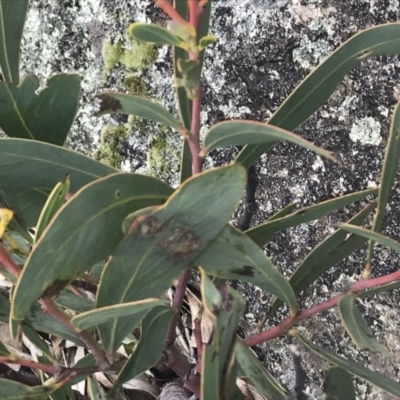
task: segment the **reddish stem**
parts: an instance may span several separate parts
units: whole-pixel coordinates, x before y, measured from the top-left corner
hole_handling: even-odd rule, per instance
[[[323,302],[303,311],[298,315],[294,317],[289,316],[283,321],[274,327],[255,335],[250,336],[243,341],[250,347],[257,345],[285,334],[295,324],[303,320],[311,317],[321,312],[336,306],[342,297],[349,293],[358,293],[364,290],[390,283],[400,280],[400,270],[388,275],[368,280],[364,279],[361,279],[351,287],[348,291]]]
[[[195,28],[196,32],[197,33],[198,33],[198,29],[200,25],[200,18],[203,11],[203,7],[201,7],[198,0],[188,0],[189,18],[189,23]]]
[[[197,174],[201,172],[204,159],[200,154],[200,116],[201,110],[202,90],[200,86],[197,91],[197,98],[192,100],[192,114],[191,133],[188,142],[192,157],[192,173],[193,175]]]
[[[200,117],[202,98],[202,90],[200,86],[197,91],[197,96],[192,102],[192,115],[190,136],[187,138],[192,158],[192,174],[195,175],[201,172],[204,158],[200,154]],[[180,311],[183,301],[183,300],[190,275],[190,271],[188,268],[178,279],[176,289],[173,300],[172,306]],[[190,19],[189,23],[193,26],[196,32],[198,32],[201,14],[203,9],[199,5],[198,0],[188,0],[188,4]],[[166,345],[170,346],[174,343],[176,336],[176,326],[180,317],[179,312],[172,318],[167,336]],[[192,60],[198,57],[198,53],[189,52],[189,58]],[[198,72],[200,75],[200,70]]]
[[[4,248],[2,244],[0,244],[0,263],[2,263],[7,270],[8,271],[15,277],[18,278],[22,270],[20,266],[19,266],[12,260],[10,256]]]
[[[173,299],[172,303],[172,307],[180,311],[182,305],[185,294],[186,289],[190,276],[190,269],[187,269],[182,273],[177,282],[176,288]],[[180,316],[180,312],[177,312],[173,317],[171,321],[167,335],[166,346],[171,346],[174,342],[176,338],[176,326],[179,320]]]
[[[162,9],[173,21],[176,21],[186,26],[188,25],[188,21],[185,20],[173,7],[168,1],[169,0],[155,0],[155,5]]]
[[[77,335],[83,342],[91,352],[97,363],[100,370],[105,370],[109,368],[109,363],[106,356],[102,350],[99,345],[90,333],[84,330],[80,330],[75,327],[71,322],[69,317],[58,307],[55,304],[52,300],[41,298],[40,301],[45,312],[51,315],[61,323]]]
[[[50,374],[55,375],[59,373],[62,367],[58,366],[50,365],[41,363],[26,359],[17,357],[15,359],[13,358],[9,358],[5,356],[1,356],[3,357],[0,357],[0,364],[16,364],[28,367],[34,369],[41,370]]]

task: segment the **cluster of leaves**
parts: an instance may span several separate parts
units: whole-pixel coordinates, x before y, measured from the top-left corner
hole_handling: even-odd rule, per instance
[[[362,349],[390,354],[373,336],[356,305],[356,298],[399,287],[400,272],[372,279],[370,266],[375,242],[400,252],[400,244],[378,233],[399,162],[400,150],[400,111],[395,107],[383,168],[380,187],[346,195],[299,210],[291,204],[260,225],[242,232],[229,222],[246,188],[247,170],[259,156],[281,140],[289,141],[335,162],[333,155],[290,132],[312,115],[328,98],[345,75],[365,58],[382,54],[400,54],[400,24],[389,24],[366,30],[348,40],[304,80],[275,113],[268,123],[235,120],[212,125],[201,145],[199,138],[201,99],[200,78],[205,47],[216,40],[207,34],[212,0],[175,1],[174,7],[164,0],[155,1],[171,18],[168,29],[156,25],[134,24],[127,29],[130,36],[142,41],[172,46],[176,92],[180,114],[179,119],[160,105],[139,96],[112,92],[101,93],[99,114],[110,113],[130,114],[166,125],[182,137],[181,186],[175,190],[163,182],[152,177],[120,171],[63,147],[78,107],[80,89],[79,76],[72,74],[60,74],[50,78],[44,90],[36,94],[39,83],[34,75],[19,79],[19,49],[28,0],[12,1],[0,0],[0,64],[3,78],[0,84],[0,126],[8,137],[0,140],[0,238],[0,270],[5,282],[0,289],[0,320],[8,325],[12,338],[22,336],[32,350],[32,356],[19,352],[7,343],[0,342],[0,364],[17,364],[40,373],[36,381],[27,382],[22,376],[0,380],[0,398],[5,399],[75,399],[71,386],[87,378],[87,398],[127,398],[126,386],[157,364],[167,365],[182,379],[183,386],[202,399],[228,399],[259,398],[278,400],[301,397],[301,385],[289,394],[262,365],[250,347],[286,334],[294,336],[311,351],[333,364],[326,372],[325,399],[356,399],[350,375],[360,377],[400,398],[400,384],[316,345],[291,328],[303,320],[331,307],[338,307],[342,323],[354,342]],[[288,280],[280,273],[262,251],[262,247],[276,232],[311,221],[368,196],[377,194],[377,203],[369,204],[312,250]],[[364,276],[346,292],[306,310],[297,310],[296,294],[308,287],[324,273],[369,240],[370,246]],[[248,282],[275,296],[266,318],[271,317],[284,302],[291,312],[279,325],[242,340],[236,333],[245,306],[244,299],[224,280],[240,280]],[[228,146],[244,146],[238,157],[226,166],[202,172],[203,158],[213,149]],[[185,297],[191,306],[191,331],[196,344],[186,353],[175,337],[180,318],[188,315],[182,308]],[[54,338],[70,341],[87,349],[88,353],[75,364],[61,358],[57,352]],[[188,290],[190,272],[199,273],[200,283],[198,293]],[[103,373],[110,378],[107,391],[90,377]],[[372,229],[359,227],[376,208]],[[175,292],[168,297],[170,286],[175,284]]]

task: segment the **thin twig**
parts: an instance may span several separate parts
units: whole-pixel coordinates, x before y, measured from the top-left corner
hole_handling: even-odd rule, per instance
[[[0,359],[0,364],[16,364],[30,368],[34,369],[41,370],[50,374],[55,375],[59,373],[61,371],[62,367],[58,366],[50,365],[18,357],[14,356],[10,358],[6,356],[1,356]]]
[[[348,291],[343,293],[303,311],[295,317],[290,316],[274,327],[255,335],[249,336],[243,341],[250,347],[254,346],[273,339],[285,334],[292,326],[301,321],[309,318],[321,312],[334,307],[338,304],[340,299],[344,296],[350,293],[358,293],[365,290],[400,280],[400,270],[388,275],[368,280],[366,279],[361,279],[351,287]]]
[[[61,323],[68,328],[78,336],[84,343],[91,352],[97,363],[99,370],[107,370],[110,365],[105,354],[96,341],[90,333],[84,330],[80,330],[75,327],[71,322],[69,317],[51,300],[42,298],[40,301],[45,312],[51,315]]]
[[[180,311],[182,305],[185,294],[186,289],[190,276],[190,269],[187,269],[182,273],[177,282],[176,289],[173,298],[172,303],[172,307]],[[166,342],[166,346],[171,346],[174,342],[176,338],[176,327],[180,317],[180,312],[177,312],[173,317],[171,321],[167,336]]]

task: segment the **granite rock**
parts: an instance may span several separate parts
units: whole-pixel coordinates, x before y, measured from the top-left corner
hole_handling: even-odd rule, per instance
[[[218,42],[206,52],[204,67],[204,107],[201,117],[203,135],[213,123],[233,118],[266,121],[296,86],[324,57],[357,32],[380,23],[397,21],[400,16],[398,0],[233,0],[215,0],[210,32],[217,36]],[[377,185],[388,135],[391,113],[400,96],[400,65],[398,56],[383,56],[366,60],[346,77],[325,105],[295,132],[301,136],[334,153],[340,162],[335,164],[288,143],[281,143],[262,156],[256,165],[259,184],[257,194],[258,208],[252,224],[258,224],[286,205],[295,202],[301,207]],[[125,32],[131,22],[165,22],[165,16],[148,0],[122,0],[115,2],[100,0],[67,0],[61,1],[31,0],[22,46],[22,74],[33,73],[40,77],[43,87],[48,76],[61,72],[78,72],[82,77],[81,107],[68,139],[68,146],[90,155],[99,144],[99,136],[103,125],[126,123],[126,118],[119,116],[93,117],[96,106],[95,95],[105,89],[121,90],[121,82],[128,71],[117,65],[104,80],[102,58],[102,40],[121,40],[129,47]],[[398,380],[400,373],[396,361],[400,355],[398,302],[399,291],[362,299],[359,303],[376,337],[391,350],[395,357],[391,360],[356,349],[341,326],[336,310],[328,311],[302,324],[300,330],[317,343],[337,353]],[[278,233],[265,247],[266,252],[285,275],[289,275],[310,250],[332,231],[335,223],[347,220],[372,198],[366,200],[314,222]],[[364,247],[319,279],[315,285],[300,296],[301,307],[308,307],[342,291],[357,279],[365,263]],[[177,113],[171,79],[171,54],[167,48],[160,48],[157,60],[147,70],[137,72],[143,79],[150,98],[157,99],[173,113]],[[293,373],[289,347],[292,339],[282,338],[257,348],[261,360],[280,381],[289,387],[293,384]],[[146,154],[158,132],[157,124],[148,123],[145,127],[146,136],[134,130],[124,149],[123,169],[146,173]],[[244,334],[251,333],[267,308],[269,296],[256,288],[241,283],[238,287],[248,303],[242,329]],[[327,364],[303,349],[304,366],[308,376],[306,392],[310,399],[317,399],[321,393],[321,384]],[[400,260],[400,255],[377,245],[373,262],[373,275],[377,276],[395,271]],[[398,204],[400,200],[400,186],[397,178],[387,209],[387,227],[383,233],[400,241]],[[356,378],[357,399],[389,400],[395,398]],[[226,164],[238,153],[236,148],[213,151],[207,161],[208,167]],[[168,139],[168,146],[179,148],[179,137],[172,133]],[[166,179],[173,185],[178,185],[176,168]],[[281,319],[284,314],[278,313],[271,326]]]

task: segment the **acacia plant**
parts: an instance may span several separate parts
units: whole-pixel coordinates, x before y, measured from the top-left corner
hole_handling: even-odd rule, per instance
[[[167,28],[150,24],[132,24],[127,33],[137,40],[172,46],[174,75],[179,117],[144,97],[108,91],[100,94],[99,114],[112,113],[129,114],[170,126],[183,143],[179,188],[175,189],[154,177],[121,171],[63,147],[78,107],[81,80],[76,74],[58,74],[48,79],[46,88],[37,94],[38,79],[32,75],[19,79],[20,44],[28,1],[0,0],[0,61],[2,76],[0,84],[0,126],[7,137],[0,139],[1,232],[0,265],[3,278],[0,290],[0,320],[9,326],[10,335],[2,334],[0,345],[0,399],[125,399],[132,395],[132,386],[147,391],[155,398],[162,385],[144,382],[142,377],[172,369],[187,391],[204,400],[258,398],[278,400],[301,398],[304,378],[296,348],[293,355],[299,382],[290,394],[257,358],[251,347],[285,334],[292,336],[314,353],[330,362],[324,387],[326,399],[355,399],[351,376],[357,376],[400,398],[400,384],[371,370],[323,349],[298,333],[294,326],[324,310],[337,306],[343,326],[359,348],[391,355],[372,335],[356,304],[357,298],[399,287],[400,270],[385,276],[373,276],[372,256],[375,242],[400,252],[400,244],[378,233],[398,166],[400,151],[400,108],[395,106],[379,188],[348,194],[299,210],[289,205],[261,224],[242,231],[229,223],[246,189],[247,171],[263,152],[284,139],[335,162],[334,155],[291,133],[324,103],[347,73],[368,57],[384,54],[400,54],[400,23],[384,24],[353,36],[307,76],[266,123],[234,119],[211,126],[202,142],[199,137],[202,100],[201,73],[205,48],[217,39],[207,34],[212,0],[155,1],[169,17]],[[372,194],[378,198],[338,228],[307,255],[289,279],[282,276],[261,249],[274,233],[321,217]],[[369,240],[368,257],[363,275],[346,292],[306,309],[297,309],[296,295],[311,285],[316,279]],[[277,325],[241,339],[236,333],[246,303],[226,281],[243,280],[274,296],[266,320],[285,304],[288,315]],[[210,150],[230,146],[244,146],[237,157],[221,167],[203,172],[203,161]],[[72,356],[64,341],[85,350],[80,359]],[[70,387],[86,379],[86,394],[79,395]],[[373,225],[368,229],[360,227],[373,212]],[[12,371],[7,364],[21,365],[20,372]],[[189,342],[182,341],[177,332],[184,332]]]

